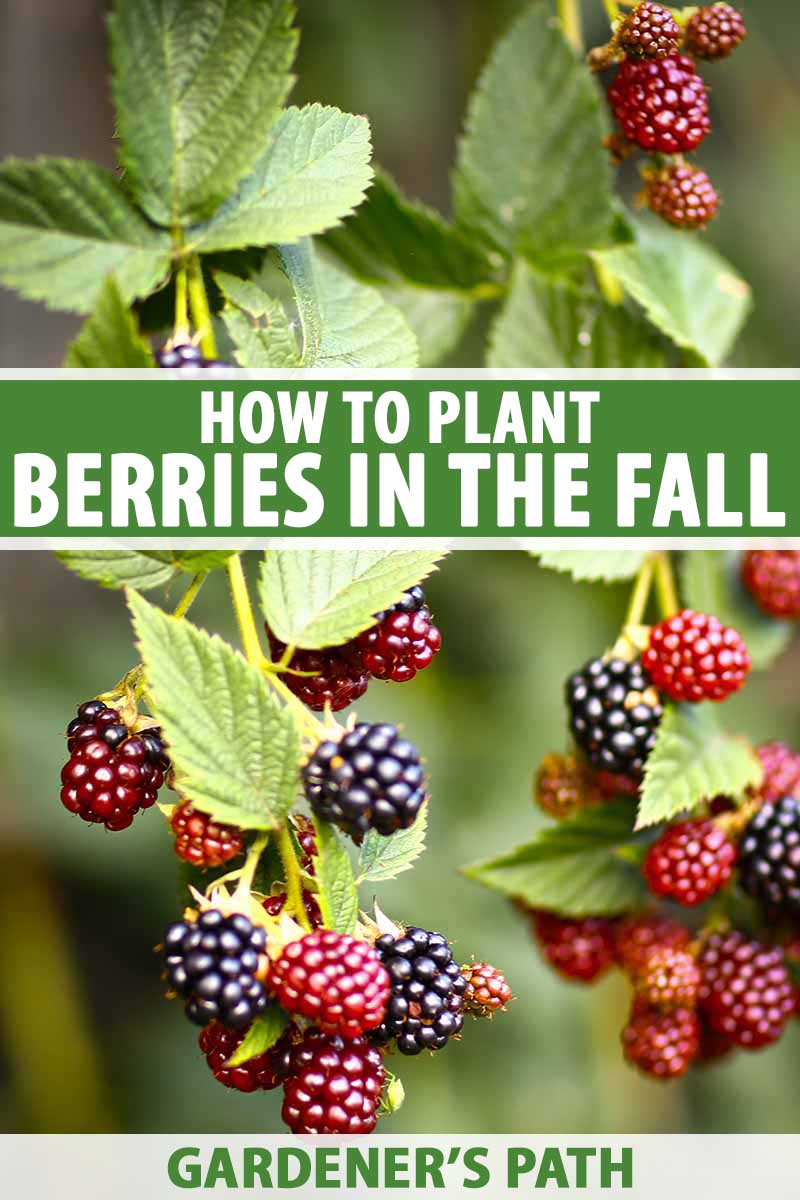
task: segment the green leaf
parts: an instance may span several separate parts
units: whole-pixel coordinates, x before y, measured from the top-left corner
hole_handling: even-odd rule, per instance
[[[288,1015],[276,1004],[270,1006],[263,1015],[255,1019],[242,1041],[225,1065],[230,1068],[239,1066],[267,1052],[278,1040],[286,1028],[289,1020]]]
[[[69,346],[64,365],[68,368],[94,369],[107,367],[112,368],[147,369],[155,366],[154,356],[148,343],[140,334],[135,316],[126,305],[113,276],[109,276],[98,296],[94,312],[85,322],[78,336]]]
[[[381,285],[379,289],[384,300],[402,313],[417,339],[420,367],[436,366],[458,345],[475,311],[475,302],[465,293],[455,292],[409,285],[398,284],[394,285]]]
[[[717,616],[722,623],[737,630],[745,640],[754,668],[763,669],[771,665],[775,658],[786,649],[793,633],[792,623],[770,617],[760,610],[742,583],[740,576],[740,553],[735,551],[704,550],[687,552],[684,556],[681,569],[682,595],[686,607]]]
[[[292,368],[300,365],[300,354],[296,339],[281,304],[266,294],[256,283],[219,272],[214,277],[228,302],[221,316],[235,347],[235,356],[239,366],[252,369],[269,368]]]
[[[407,282],[427,288],[451,291],[470,291],[486,281],[491,273],[491,266],[487,257],[468,237],[445,221],[435,210],[403,196],[395,181],[386,172],[378,171],[373,185],[360,209],[342,227],[326,235],[324,242],[353,274],[368,282]]]
[[[418,352],[415,336],[400,311],[385,302],[378,291],[355,280],[345,272],[317,256],[310,242],[305,240],[296,245],[279,247],[281,258],[295,294],[303,335],[302,366],[331,369],[382,368],[411,369],[417,364]]]
[[[637,820],[638,829],[668,821],[679,814],[691,812],[700,803],[721,796],[735,797],[761,783],[762,768],[751,747],[743,740],[721,731],[712,704],[695,705],[671,705],[666,710],[659,729],[655,745],[647,760]]]
[[[446,552],[426,550],[400,551],[362,549],[305,551],[275,549],[266,551],[262,564],[259,585],[261,604],[267,622],[275,636],[286,644],[311,649],[342,644],[374,624],[374,614],[387,608],[401,599],[406,589],[421,581],[433,571]]]
[[[294,242],[303,237],[322,232],[338,224],[361,203],[372,179],[370,127],[366,118],[344,113],[336,108],[313,104],[300,109],[292,107],[282,113],[273,130],[270,144],[240,188],[208,224],[192,230],[187,237],[188,247],[205,252]]]
[[[215,819],[247,829],[271,829],[285,819],[299,789],[300,738],[290,711],[279,704],[262,674],[216,635],[212,636],[181,619],[169,616],[132,591],[128,597],[155,714],[163,728],[177,776],[177,789]]]
[[[228,559],[237,551],[229,550],[212,551],[206,550],[193,551],[186,549],[167,551],[151,551],[145,552],[148,556],[162,562],[171,564],[177,569],[192,575],[217,569],[226,566]]]
[[[358,917],[358,895],[352,865],[348,854],[333,826],[315,818],[314,822],[316,834],[317,854],[315,861],[315,878],[319,888],[317,898],[325,927],[334,929],[343,933],[352,934],[355,930]]]
[[[551,5],[539,2],[517,20],[496,47],[470,101],[454,179],[454,202],[458,224],[507,259],[521,254],[540,264],[563,267],[589,249],[609,243],[613,218],[611,170],[602,143],[607,127],[600,91],[583,62],[569,48],[551,15]]]
[[[387,881],[410,869],[424,850],[428,816],[426,803],[420,810],[418,817],[411,827],[397,832],[388,837],[381,836],[374,830],[369,831],[364,838],[359,854],[357,883]]]
[[[649,320],[678,346],[692,353],[705,365],[719,365],[729,352],[750,310],[751,296],[749,286],[719,254],[700,238],[652,221],[637,224],[637,239],[634,244],[596,252],[596,257],[644,310]]]
[[[157,561],[151,555],[127,550],[104,551],[80,550],[76,551],[60,551],[55,555],[66,566],[84,579],[95,582],[106,588],[117,589],[128,587],[141,591],[152,589],[169,581],[175,575],[175,569],[170,563]]]
[[[496,858],[465,868],[465,874],[492,889],[519,900],[529,906],[577,917],[593,915],[611,916],[636,908],[646,899],[647,891],[640,869],[627,858],[631,845],[635,843],[632,829],[634,810],[629,800],[585,811],[570,820],[542,829],[529,843]]]
[[[519,260],[514,267],[509,296],[491,331],[487,363],[492,368],[623,367],[654,367],[664,365],[663,348],[659,338],[643,319],[621,307],[608,304],[595,292],[547,279]]]
[[[538,559],[541,566],[561,572],[570,574],[575,581],[592,581],[612,582],[630,579],[635,577],[647,556],[648,551],[620,550],[552,551],[542,551],[530,550],[531,554]]]
[[[207,220],[223,204],[258,161],[292,83],[291,69],[298,37],[291,27],[294,10],[290,0],[115,0],[110,29],[121,160],[136,198],[154,223],[169,227]]]
[[[151,292],[165,277],[170,267],[171,244],[166,234],[151,227],[131,204],[122,187],[111,173],[92,163],[42,157],[31,163],[10,159],[0,165],[0,283],[15,289],[27,299],[44,301],[49,308],[90,314],[109,275],[113,272],[122,298],[126,303]]]

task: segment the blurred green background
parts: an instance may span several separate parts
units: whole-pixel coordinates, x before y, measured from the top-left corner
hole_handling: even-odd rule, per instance
[[[381,0],[298,0],[302,36],[294,101],[321,100],[371,118],[376,156],[412,194],[448,210],[450,172],[467,96],[494,40],[526,0]],[[796,323],[800,228],[794,212],[800,174],[800,71],[800,27],[797,0],[741,0],[750,38],[730,61],[703,69],[710,88],[714,130],[697,155],[725,199],[721,214],[705,236],[727,255],[753,286],[756,308],[732,358],[734,365],[764,367],[797,366]],[[66,5],[47,0],[0,0],[0,157],[11,154],[30,157],[40,153],[88,157],[114,166],[113,117],[109,102],[103,0],[72,0]],[[0,292],[0,366],[57,366],[78,322]],[[588,44],[604,42],[608,31],[601,0],[583,0]],[[456,360],[465,366],[477,365],[479,350],[474,332],[467,335]],[[632,171],[625,169],[620,190],[628,202],[637,188]]]
[[[464,1039],[435,1057],[396,1061],[407,1090],[406,1106],[386,1124],[387,1131],[482,1132],[787,1132],[796,1130],[800,1027],[796,1021],[776,1047],[704,1069],[671,1086],[642,1079],[622,1062],[618,1041],[630,998],[619,974],[590,989],[561,982],[542,964],[523,921],[502,899],[461,877],[458,867],[526,839],[541,820],[531,801],[531,773],[544,753],[567,745],[561,685],[567,673],[613,641],[624,611],[626,588],[571,583],[519,552],[457,552],[429,582],[428,595],[444,637],[444,647],[433,666],[408,685],[372,684],[358,714],[400,722],[428,760],[432,797],[429,849],[415,869],[380,889],[380,903],[392,916],[446,932],[462,959],[487,957],[505,970],[518,996],[508,1012],[489,1022],[468,1022]],[[175,859],[164,821],[156,809],[139,816],[130,830],[114,835],[70,817],[58,803],[59,771],[65,757],[63,730],[79,702],[112,685],[133,663],[131,635],[122,597],[76,579],[46,553],[19,552],[0,558],[0,1043],[0,1129],[8,1131],[279,1132],[277,1095],[240,1096],[216,1084],[196,1046],[196,1031],[163,995],[153,948],[180,905]],[[743,694],[726,704],[726,723],[757,738],[800,739],[797,680],[800,675],[800,641],[768,672],[753,676]],[[235,639],[223,574],[207,581],[192,618]],[[178,592],[155,599],[174,605]]]
[[[669,1088],[641,1079],[622,1063],[617,1041],[628,1001],[618,976],[588,991],[562,983],[542,966],[523,923],[502,900],[459,877],[458,866],[527,838],[539,819],[530,802],[531,773],[544,752],[566,745],[560,687],[565,674],[613,640],[624,607],[624,590],[573,584],[539,568],[522,553],[457,553],[428,589],[446,644],[434,667],[408,686],[373,684],[359,714],[402,722],[428,758],[434,796],[429,850],[416,869],[381,890],[381,903],[391,914],[447,932],[463,957],[488,957],[506,970],[519,998],[495,1023],[469,1023],[464,1041],[432,1059],[401,1061],[408,1101],[386,1130],[450,1132],[787,1132],[796,1129],[800,1035],[792,1028],[775,1049],[732,1060]],[[164,1003],[152,948],[179,905],[174,854],[158,811],[143,815],[125,834],[112,835],[71,818],[57,802],[65,725],[79,702],[113,684],[132,663],[131,637],[122,599],[75,579],[50,556],[31,552],[0,555],[0,1131],[277,1132],[280,1128],[276,1096],[241,1097],[216,1085],[177,1006]],[[519,0],[300,1],[302,39],[296,100],[318,99],[371,116],[377,156],[411,193],[447,209],[450,166],[466,97],[492,40],[522,5]],[[709,237],[755,285],[756,310],[734,355],[737,365],[797,366],[794,335],[800,232],[793,208],[800,168],[798,143],[800,27],[795,0],[744,2],[751,37],[729,64],[709,69],[715,129],[701,156],[726,199]],[[0,13],[0,155],[68,154],[113,163],[102,3],[1,0]],[[800,648],[796,645],[771,672],[754,679],[725,713],[754,737],[799,739],[797,700]],[[78,322],[0,293],[0,363],[5,366],[57,365]],[[222,577],[203,589],[195,619],[233,636]],[[598,1],[584,4],[591,41],[603,36]],[[460,359],[474,362],[468,340]]]

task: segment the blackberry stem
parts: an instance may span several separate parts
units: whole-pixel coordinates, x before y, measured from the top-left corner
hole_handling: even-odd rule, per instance
[[[188,268],[188,297],[194,324],[200,337],[200,348],[207,359],[216,359],[217,355],[216,341],[213,328],[213,324],[199,257],[194,254],[189,261]]]
[[[232,873],[227,877],[232,878],[234,874],[238,875],[237,893],[250,894],[257,869],[260,859],[269,841],[269,833],[265,832],[258,835],[253,842],[248,852],[244,865],[238,873]],[[220,882],[216,879],[215,884]]]
[[[620,13],[619,6],[616,0],[603,0],[604,5],[608,18],[612,25],[619,19]]]
[[[175,276],[175,303],[174,340],[178,345],[188,338],[190,332],[188,298],[188,284],[187,269],[185,264],[181,264]]]
[[[185,616],[195,599],[207,576],[207,572],[203,571],[196,574],[192,579],[186,591],[173,612],[173,616],[179,618]]]
[[[311,932],[311,925],[305,909],[303,897],[302,877],[296,855],[294,845],[288,826],[283,825],[278,833],[276,838],[277,846],[283,865],[287,892],[287,907],[306,932]]]
[[[650,554],[646,557],[637,575],[631,595],[623,626],[642,625],[651,590],[656,563],[654,555]]]
[[[654,554],[655,564],[655,583],[662,616],[665,620],[677,613],[681,609],[672,564],[672,559],[669,551],[659,551]]]
[[[558,17],[564,37],[579,54],[583,51],[583,43],[582,26],[579,0],[557,0]]]

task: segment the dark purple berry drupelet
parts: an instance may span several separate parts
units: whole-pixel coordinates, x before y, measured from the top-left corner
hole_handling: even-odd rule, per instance
[[[117,711],[99,700],[90,700],[79,707],[77,716],[66,729],[70,757],[61,772],[61,801],[67,809],[89,823],[103,824],[108,830],[117,831],[129,827],[138,811],[153,806],[169,766],[169,760],[158,729],[150,729],[137,733],[131,732]]]
[[[444,1047],[449,1039],[459,1034],[463,1026],[463,1011],[467,982],[454,958],[448,941],[442,934],[411,927],[397,936],[386,934],[376,939],[375,948],[389,975],[391,982],[391,994],[383,1023],[370,1035],[370,1039],[384,1045],[394,1041],[399,1051],[406,1055],[415,1055],[425,1050],[435,1051]]]
[[[166,977],[171,990],[184,998],[189,1021],[203,1026],[215,1020],[229,1029],[242,1030],[265,1010],[269,1002],[267,991],[260,977],[265,967],[266,937],[264,929],[255,925],[241,913],[226,915],[218,909],[209,909],[199,914],[196,919],[174,922],[166,931],[163,950]]]
[[[338,740],[327,740],[319,743],[303,769],[305,792],[314,814],[320,819],[334,824],[355,839],[361,839],[371,828],[385,837],[414,823],[426,798],[424,774],[417,748],[401,736],[395,725],[361,723]]]

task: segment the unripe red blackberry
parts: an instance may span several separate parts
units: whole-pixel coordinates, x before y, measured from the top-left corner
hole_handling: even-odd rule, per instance
[[[730,879],[736,859],[736,848],[725,832],[710,820],[700,819],[680,822],[667,827],[649,849],[643,864],[643,873],[650,889],[655,894],[673,899],[689,908],[700,904],[724,887]]]
[[[502,1011],[513,996],[512,990],[505,977],[498,969],[485,962],[475,962],[462,966],[461,973],[466,981],[466,988],[464,996],[464,1010],[480,1017],[489,1017],[498,1011]]]
[[[664,168],[645,172],[644,202],[655,214],[676,227],[691,230],[703,229],[715,216],[719,203],[719,198],[707,174],[701,168],[685,163],[678,163]]]
[[[800,551],[792,550],[771,549],[762,551],[748,551],[743,556],[741,564],[741,576],[744,585],[760,608],[769,615],[777,618],[800,619]]]
[[[166,975],[171,991],[185,998],[186,1014],[193,1023],[204,1026],[214,1020],[234,1030],[244,1029],[267,1008],[268,996],[260,977],[265,965],[266,935],[264,929],[255,925],[241,913],[226,915],[217,908],[202,911],[194,920],[181,920],[168,927],[164,938],[163,957]]]
[[[441,933],[410,927],[397,936],[386,934],[376,939],[375,948],[391,978],[391,995],[383,1022],[369,1037],[380,1045],[394,1041],[399,1051],[406,1055],[415,1055],[424,1050],[434,1051],[443,1048],[449,1039],[459,1034],[463,1026],[462,1012],[467,985],[446,938]]]
[[[633,977],[639,976],[646,968],[649,958],[657,951],[669,949],[682,949],[689,945],[691,937],[689,929],[674,919],[659,913],[645,913],[626,916],[615,923],[613,929],[614,947],[616,958],[622,968]]]
[[[214,821],[208,814],[196,810],[189,800],[185,800],[175,807],[170,818],[170,825],[175,836],[174,848],[178,857],[198,868],[217,868],[242,854],[244,850],[244,835],[240,829]]]
[[[634,8],[620,26],[617,36],[618,43],[627,55],[634,58],[659,59],[676,53],[680,47],[681,31],[669,10],[661,5],[647,0]]]
[[[319,928],[323,925],[323,921],[318,901],[316,895],[304,888],[303,893],[303,900],[305,911],[312,928]],[[263,907],[270,916],[278,916],[285,906],[287,899],[287,892],[280,892],[267,897],[263,902]]]
[[[699,1001],[709,1025],[743,1049],[755,1050],[777,1040],[794,1012],[794,993],[782,950],[778,947],[768,947],[750,939],[738,931],[712,934],[704,943],[698,961],[701,974]]]
[[[722,2],[701,7],[691,18],[687,24],[685,34],[685,45],[688,52],[698,58],[711,61],[727,58],[745,38],[747,32],[742,14],[730,4]]]
[[[218,360],[206,358],[199,346],[189,343],[168,347],[164,347],[156,353],[156,363],[159,368],[186,371],[222,369],[229,370],[231,366]]]
[[[585,809],[603,802],[605,797],[601,790],[593,781],[590,767],[574,755],[547,754],[542,761],[535,779],[534,792],[536,802],[541,809],[556,820],[566,819]]]
[[[800,800],[788,795],[774,802],[765,802],[750,820],[743,833],[739,848],[739,877],[742,888],[762,904],[771,915],[800,916]]]
[[[284,1088],[283,1120],[294,1134],[368,1134],[375,1128],[385,1074],[381,1052],[362,1039],[347,1040],[310,1029],[291,1052]]]
[[[656,733],[663,713],[660,696],[637,658],[632,662],[617,658],[603,659],[591,660],[567,681],[566,694],[570,715],[570,727],[577,743],[596,769],[636,779],[640,777],[646,760],[655,742]]]
[[[101,700],[92,700],[81,705],[66,731],[70,756],[61,773],[61,801],[66,808],[86,822],[103,824],[108,830],[117,831],[128,827],[138,811],[153,806],[170,764],[158,729],[149,729],[133,735],[116,709],[108,708]]]
[[[423,588],[415,586],[405,592],[403,599],[389,609],[376,614],[376,624],[359,635],[355,642],[360,660],[366,670],[377,679],[405,682],[413,678],[416,673],[429,665],[441,646],[441,633],[433,623],[430,611],[426,604]]]
[[[678,1008],[667,1013],[635,1006],[630,1019],[622,1034],[622,1045],[625,1058],[645,1074],[655,1079],[667,1081],[684,1075],[698,1055],[700,1046],[700,1027],[697,1015],[692,1008]]]
[[[763,778],[757,794],[764,800],[772,803],[786,796],[800,795],[800,754],[784,743],[778,742],[771,742],[760,745],[756,752],[763,768]]]
[[[614,964],[615,951],[612,921],[602,917],[570,918],[543,911],[531,911],[532,927],[541,949],[547,960],[564,978],[585,983],[594,983]]]
[[[642,662],[656,686],[678,702],[722,701],[742,687],[751,666],[751,659],[742,637],[736,630],[723,626],[716,617],[686,609],[653,627],[650,632],[649,643],[642,656]]]
[[[199,1044],[208,1064],[216,1079],[225,1086],[248,1094],[258,1090],[270,1091],[278,1087],[286,1077],[292,1044],[291,1030],[287,1031],[269,1050],[236,1066],[228,1066],[229,1062],[247,1035],[247,1030],[233,1031],[214,1021],[201,1030]]]
[[[285,1010],[306,1017],[325,1033],[355,1038],[377,1028],[383,1020],[390,994],[390,978],[376,951],[372,946],[349,935],[323,928],[287,944],[280,956],[272,963],[268,980],[270,989]]]
[[[318,650],[299,649],[295,651],[288,663],[288,670],[280,677],[293,694],[314,711],[323,711],[327,705],[335,712],[343,709],[361,697],[367,690],[369,675],[353,652],[353,642],[345,645]],[[287,647],[267,629],[273,661],[279,661]],[[291,674],[299,671],[306,674]]]
[[[710,130],[707,95],[704,83],[697,74],[692,60],[682,55],[672,55],[656,61],[623,61],[609,90],[609,99],[613,113],[625,138],[645,150],[667,154],[675,154],[694,150]]]
[[[401,736],[395,725],[360,723],[338,740],[327,740],[318,744],[302,771],[306,796],[315,815],[322,820],[333,823],[355,839],[360,839],[371,829],[385,837],[414,823],[426,798],[424,774],[417,748]]]
[[[700,972],[692,954],[686,949],[663,948],[653,951],[635,985],[637,997],[649,1008],[667,1011],[678,1008],[693,1008],[696,1004],[700,983]]]

